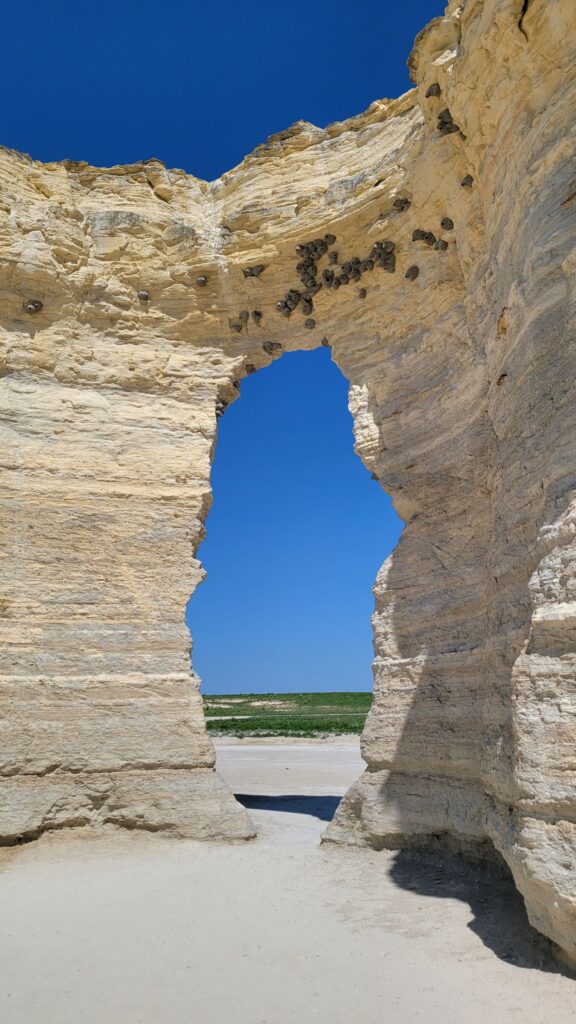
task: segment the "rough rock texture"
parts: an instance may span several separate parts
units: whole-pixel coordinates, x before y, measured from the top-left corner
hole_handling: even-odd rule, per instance
[[[576,429],[574,325],[576,321],[575,23],[573,0],[467,0],[422,31],[410,61],[416,89],[396,101],[378,101],[356,119],[321,129],[302,123],[269,140],[234,170],[210,184],[153,161],[105,170],[72,163],[43,165],[6,150],[0,156],[3,505],[1,614],[5,651],[0,689],[0,834],[5,842],[36,836],[44,829],[108,822],[193,836],[248,837],[253,827],[214,771],[183,619],[185,601],[203,575],[195,554],[210,501],[210,468],[219,414],[238,396],[240,380],[288,350],[328,344],[349,382],[358,453],[392,497],[407,525],[397,549],[379,573],[375,591],[375,700],[362,741],[367,771],[349,793],[327,835],[333,841],[395,847],[440,836],[465,849],[497,849],[513,872],[534,924],[576,960]]]

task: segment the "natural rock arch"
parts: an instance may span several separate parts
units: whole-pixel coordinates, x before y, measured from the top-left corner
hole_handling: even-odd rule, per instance
[[[44,165],[10,151],[1,152],[1,310],[4,381],[4,581],[1,608],[7,658],[2,682],[0,834],[5,842],[34,837],[46,829],[107,822],[192,836],[248,837],[252,825],[215,772],[190,656],[182,609],[202,570],[194,557],[210,500],[210,463],[218,415],[238,394],[236,383],[284,350],[327,344],[348,379],[358,453],[387,489],[407,524],[397,549],[380,572],[375,591],[375,700],[362,741],[368,770],[345,799],[327,835],[332,841],[398,846],[440,834],[462,848],[492,843],[510,865],[534,924],[576,958],[576,764],[574,759],[575,361],[574,141],[574,24],[571,0],[467,0],[421,32],[409,64],[417,88],[395,101],[378,101],[357,118],[321,129],[302,123],[273,138],[217,182],[205,183],[154,161],[106,170],[68,162]],[[307,262],[304,289],[295,264],[312,258],[324,287],[312,296],[313,312],[284,315],[274,307],[292,289],[315,291]],[[356,258],[384,264],[356,273],[341,266]],[[351,279],[335,288],[320,273],[333,267]]]

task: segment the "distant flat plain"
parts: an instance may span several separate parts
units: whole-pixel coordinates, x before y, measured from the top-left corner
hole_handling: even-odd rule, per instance
[[[352,692],[274,693],[211,695],[204,696],[205,715],[209,732],[214,736],[291,737],[315,737],[360,734],[372,701],[372,692]]]

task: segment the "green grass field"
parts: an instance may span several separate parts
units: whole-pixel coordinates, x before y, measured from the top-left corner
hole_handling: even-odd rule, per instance
[[[208,695],[203,698],[208,731],[213,735],[298,737],[339,735],[360,733],[372,701],[372,694],[368,692],[254,694],[232,695]]]

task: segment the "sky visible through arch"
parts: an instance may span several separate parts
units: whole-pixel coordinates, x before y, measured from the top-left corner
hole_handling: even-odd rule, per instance
[[[207,538],[198,552],[209,575],[188,604],[187,618],[194,640],[193,660],[206,693],[371,690],[373,583],[377,570],[396,543],[402,527],[389,499],[353,452],[352,419],[347,407],[347,383],[326,348],[287,354],[242,382],[240,398],[228,409],[221,420],[212,476],[214,503],[207,521]]]
[[[331,2],[242,0],[174,0],[166,4],[144,0],[101,0],[97,6],[70,1],[6,0],[2,17],[4,83],[0,143],[44,161],[74,159],[105,166],[155,157],[209,181],[221,175],[270,135],[301,119],[320,126],[358,114],[377,98],[398,96],[411,87],[405,63],[418,30],[445,10],[444,0],[412,0],[404,5],[381,0],[335,0]],[[372,585],[377,569],[396,541],[401,525],[388,500],[354,454],[346,384],[326,350],[289,354],[242,383],[242,396],[222,419],[213,476],[215,502],[200,555],[210,574],[186,611],[195,631],[194,665],[203,677],[205,692],[370,689]]]

